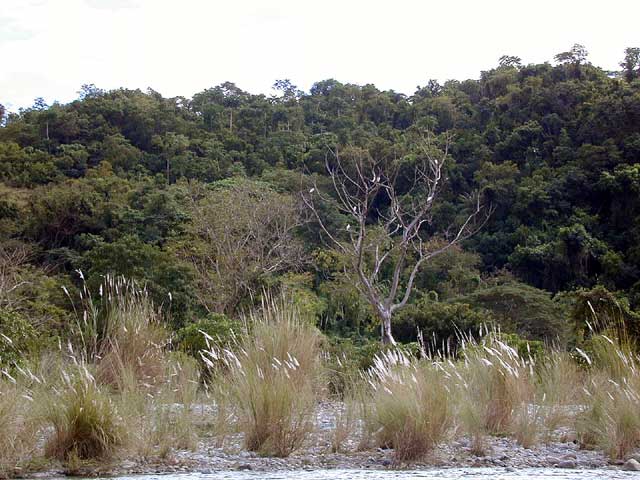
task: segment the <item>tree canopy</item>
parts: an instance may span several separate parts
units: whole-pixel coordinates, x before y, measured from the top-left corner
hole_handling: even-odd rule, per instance
[[[318,324],[345,335],[375,335],[375,313],[362,299],[345,273],[346,257],[327,243],[326,231],[345,231],[350,217],[335,206],[340,202],[326,168],[339,150],[346,172],[356,167],[356,151],[378,160],[385,171],[393,167],[394,196],[380,194],[371,199],[364,221],[371,224],[387,215],[394,202],[408,207],[425,193],[413,176],[422,158],[415,141],[425,132],[449,140],[437,198],[420,227],[419,238],[450,238],[468,210],[468,192],[481,191],[492,212],[484,227],[447,253],[447,265],[436,263],[415,274],[415,292],[400,320],[402,340],[412,340],[417,327],[450,336],[442,320],[458,318],[461,325],[476,325],[482,318],[534,339],[567,335],[572,310],[559,293],[601,288],[625,300],[631,318],[640,305],[640,69],[639,48],[626,48],[618,72],[607,72],[589,63],[587,50],[578,44],[555,56],[555,63],[525,64],[518,56],[506,55],[477,79],[440,82],[428,79],[411,95],[328,79],[317,82],[306,93],[287,80],[276,81],[273,96],[250,94],[229,81],[189,97],[166,98],[152,90],[102,90],[93,85],[83,85],[77,100],[64,105],[36,99],[32,107],[13,113],[0,107],[0,242],[3,251],[18,244],[30,254],[16,264],[9,255],[0,269],[0,286],[24,277],[26,284],[3,292],[3,318],[37,318],[51,330],[63,329],[71,307],[60,292],[60,286],[78,284],[78,270],[95,286],[106,273],[123,274],[146,284],[155,303],[167,308],[176,327],[221,314],[233,316],[257,301],[265,289],[289,289],[316,314]],[[381,265],[376,276],[381,297],[393,289],[395,258],[389,266]],[[303,208],[301,193],[315,188],[328,199],[312,216]],[[33,283],[37,271],[43,288],[25,288]],[[400,269],[399,278],[407,278],[412,272]]]

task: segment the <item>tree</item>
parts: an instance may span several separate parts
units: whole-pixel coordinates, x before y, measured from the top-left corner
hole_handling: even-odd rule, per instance
[[[99,239],[94,242],[91,249],[84,253],[82,260],[82,269],[87,275],[87,286],[98,288],[108,274],[119,276],[139,282],[144,285],[155,305],[164,307],[164,311],[168,313],[172,326],[181,326],[189,318],[190,310],[194,300],[193,287],[191,283],[190,272],[186,266],[176,263],[173,254],[155,245],[145,243],[135,236],[131,235],[126,235],[109,244]]]
[[[482,287],[467,295],[457,298],[457,301],[468,304],[477,309],[483,309],[489,312],[502,331],[510,333],[516,333],[523,338],[564,343],[567,337],[567,326],[564,320],[564,312],[561,304],[554,302],[550,293],[526,284],[519,282],[510,276],[502,274],[488,280]]]
[[[83,84],[80,89],[77,93],[80,100],[84,100],[93,98],[97,98],[101,96],[105,95],[105,91],[99,88],[94,84]]]
[[[294,237],[294,232],[302,221],[298,204],[293,196],[279,193],[263,184],[246,180],[219,181],[212,192],[194,184],[191,194],[193,201],[190,210],[192,221],[187,228],[186,240],[176,246],[177,254],[193,268],[198,300],[208,312],[233,313],[248,296],[258,293],[266,277],[297,269],[303,262],[303,245]]]
[[[588,55],[588,52],[585,46],[575,43],[569,51],[559,53],[554,56],[554,58],[558,63],[563,64],[573,64],[577,66],[584,63]]]
[[[417,276],[424,263],[472,235],[487,220],[479,214],[484,210],[488,216],[490,209],[484,209],[479,192],[468,196],[471,211],[456,225],[450,225],[440,232],[433,232],[429,235],[426,227],[431,223],[436,198],[442,187],[444,167],[448,158],[449,136],[444,135],[444,150],[436,149],[433,136],[429,134],[417,143],[419,153],[413,166],[408,186],[403,186],[398,162],[384,162],[365,149],[351,148],[341,154],[337,148],[331,151],[333,163],[327,162],[326,167],[335,192],[337,208],[350,220],[343,232],[331,229],[320,213],[318,201],[330,201],[315,185],[303,198],[306,205],[312,211],[328,241],[349,259],[348,272],[361,293],[370,304],[381,324],[381,339],[384,344],[395,344],[391,324],[393,314],[407,305]],[[379,206],[384,200],[388,205],[385,209]],[[391,272],[387,278],[383,278],[383,272]]]
[[[555,61],[562,66],[570,77],[577,78],[581,78],[582,74],[581,66],[587,63],[588,52],[584,46],[580,44],[574,44],[572,48],[568,51],[559,53],[554,56]]]
[[[299,90],[297,86],[293,84],[289,79],[283,79],[281,80],[276,80],[272,87],[276,91],[280,93],[283,101],[294,101],[301,96],[303,92]]]
[[[569,315],[572,322],[577,342],[580,343],[593,334],[609,330],[613,331],[623,341],[631,339],[637,342],[640,337],[640,314],[632,310],[626,297],[619,292],[611,292],[601,285],[597,285],[590,289],[581,288],[565,295],[572,300]]]
[[[517,56],[506,55],[502,55],[499,59],[499,68],[518,68],[522,67],[521,58]]]
[[[630,47],[625,49],[625,59],[619,64],[623,69],[623,73],[626,80],[629,82],[633,81],[636,78],[640,77],[640,48],[632,48]]]

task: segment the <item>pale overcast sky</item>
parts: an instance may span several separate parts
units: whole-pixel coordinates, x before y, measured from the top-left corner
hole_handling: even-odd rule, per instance
[[[287,78],[306,91],[314,82],[329,78],[358,84],[373,83],[378,87],[410,94],[433,77],[440,80],[478,78],[481,70],[492,68],[502,54],[519,55],[525,63],[551,61],[556,53],[567,50],[575,43],[582,43],[589,49],[591,62],[606,69],[617,69],[625,47],[640,46],[638,27],[640,0],[577,1],[573,0],[385,0],[23,0],[0,0],[0,103],[13,109],[32,105],[34,97],[65,102],[75,99],[82,84],[93,83],[102,88],[153,88],[165,96],[187,96],[229,80],[248,92],[270,94],[274,80]]]

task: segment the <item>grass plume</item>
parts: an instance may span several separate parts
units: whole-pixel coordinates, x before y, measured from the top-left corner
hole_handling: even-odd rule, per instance
[[[247,449],[269,455],[285,457],[300,447],[313,426],[313,416],[320,377],[319,333],[312,325],[300,318],[295,308],[284,299],[263,301],[262,309],[251,313],[246,320],[246,329],[234,350],[213,348],[203,354],[203,358],[210,366],[219,368],[216,380],[227,385],[229,396],[237,407],[237,414]],[[220,360],[225,367],[220,368]]]
[[[399,350],[389,350],[376,357],[374,365],[369,372],[369,381],[372,388],[372,406],[373,414],[371,418],[376,428],[378,445],[384,447],[394,447],[394,459],[399,462],[419,459],[423,457],[444,439],[452,423],[452,412],[446,373],[442,366],[436,362],[411,360]]]

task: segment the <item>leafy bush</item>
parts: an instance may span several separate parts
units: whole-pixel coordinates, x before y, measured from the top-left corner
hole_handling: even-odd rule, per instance
[[[331,336],[326,338],[322,346],[324,354],[328,388],[330,393],[342,396],[347,388],[353,381],[354,379],[359,378],[361,372],[369,369],[373,364],[376,355],[380,354],[384,347],[379,340],[370,340],[365,338],[357,339],[339,337]]]
[[[466,303],[450,302],[440,302],[426,296],[415,304],[408,305],[405,309],[399,311],[393,321],[393,326],[396,339],[400,341],[416,341],[418,333],[421,332],[425,341],[440,346],[444,342],[455,343],[461,332],[467,332],[471,330],[477,330],[480,326],[491,322],[492,318],[488,312],[481,309],[475,308]]]
[[[277,278],[280,289],[285,296],[290,299],[294,306],[302,317],[314,323],[323,315],[327,308],[326,301],[318,296],[312,289],[313,284],[311,274],[307,273],[288,273]]]
[[[21,362],[26,355],[36,349],[37,345],[37,333],[33,326],[21,315],[17,312],[0,308],[0,368],[9,368],[13,365]]]
[[[565,343],[568,332],[564,321],[565,315],[562,305],[552,300],[551,295],[547,292],[513,280],[498,278],[492,283],[495,283],[458,299],[474,307],[487,310],[503,332],[516,333],[526,338]]]
[[[189,324],[179,329],[176,333],[174,343],[179,350],[188,354],[197,359],[200,359],[200,352],[209,348],[205,335],[213,339],[218,346],[231,344],[235,338],[235,334],[241,330],[241,323],[226,316],[227,315],[216,313],[211,313],[205,318]]]
[[[592,335],[608,330],[616,337],[624,341],[631,339],[640,340],[640,314],[631,310],[628,300],[618,292],[612,292],[600,285],[589,289],[580,289],[565,295],[571,302],[569,317],[572,322],[577,344],[580,345]]]
[[[544,343],[539,340],[527,340],[514,333],[497,333],[497,338],[505,343],[515,349],[519,357],[525,359],[531,359],[535,360],[544,356]]]

